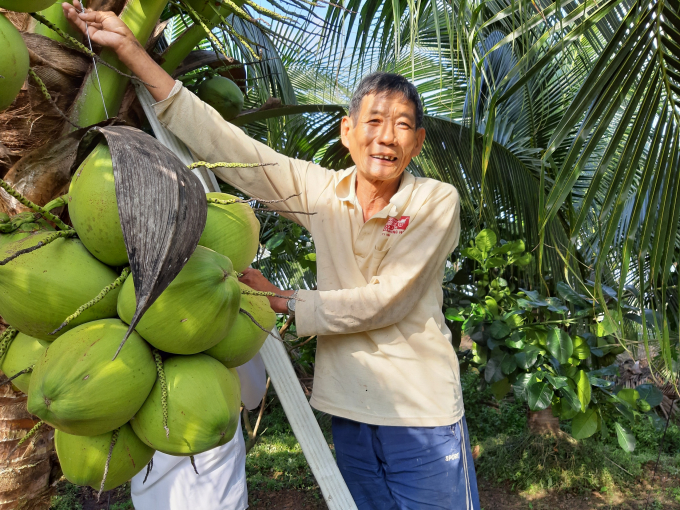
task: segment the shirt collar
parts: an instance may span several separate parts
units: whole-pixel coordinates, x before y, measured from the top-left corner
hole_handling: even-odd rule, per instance
[[[415,182],[415,177],[407,171],[404,171],[398,190],[390,199],[390,205],[373,217],[384,217],[388,216],[395,217],[401,213],[406,205],[412,193]],[[342,201],[353,203],[356,199],[356,167],[351,167],[339,172],[338,180],[335,186],[335,193],[337,198]]]

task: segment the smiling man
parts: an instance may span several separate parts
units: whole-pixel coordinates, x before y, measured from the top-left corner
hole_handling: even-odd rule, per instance
[[[335,173],[306,161],[291,159],[248,137],[162,70],[147,54],[123,23],[113,13],[89,12],[78,14],[70,4],[62,4],[69,19],[83,30],[87,21],[93,42],[113,49],[130,70],[148,84],[159,120],[188,146],[199,159],[211,162],[275,163],[255,168],[216,168],[217,176],[253,197],[266,200],[292,198],[275,206],[285,216],[310,230],[317,249],[318,290],[280,290],[255,270],[247,270],[242,280],[253,288],[275,292],[285,298],[269,298],[275,312],[295,314],[298,335],[318,335],[312,406],[333,416],[333,436],[339,466],[359,509],[479,509],[478,494],[464,414],[458,362],[442,312],[443,296],[441,285],[446,261],[459,242],[460,206],[458,193],[451,185],[413,175],[405,171],[411,160],[420,153],[425,137],[422,106],[415,87],[399,74],[374,73],[363,79],[351,100],[348,116],[342,119],[341,142],[347,147],[356,166]]]

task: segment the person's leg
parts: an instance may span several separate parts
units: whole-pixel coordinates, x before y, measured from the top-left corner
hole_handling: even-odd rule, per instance
[[[475,473],[464,417],[461,421],[451,426],[437,427],[379,427],[377,435],[384,457],[384,467],[388,486],[400,510],[420,510],[429,509],[452,510],[480,510]]]
[[[333,416],[332,427],[334,445],[338,466],[342,475],[359,510],[399,510],[397,505],[387,486],[382,462],[375,449],[375,431],[377,427]]]

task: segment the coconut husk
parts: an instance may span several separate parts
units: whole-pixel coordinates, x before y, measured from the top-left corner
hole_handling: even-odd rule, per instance
[[[63,132],[65,121],[50,101],[45,98],[37,85],[30,78],[27,84],[12,105],[0,114],[0,141],[10,153],[10,160],[4,163],[0,160],[0,173],[3,173],[23,156],[59,136]],[[63,112],[67,112],[75,98],[91,62],[88,57],[66,46],[41,35],[26,33],[21,33],[29,49],[30,65],[46,86],[54,101]]]
[[[0,165],[8,165],[8,167],[11,163],[11,160],[12,152],[0,142]],[[4,174],[1,176],[4,177]]]
[[[0,8],[0,13],[6,17],[19,31],[28,31],[35,24],[32,18],[29,13],[22,13],[8,10]]]
[[[111,153],[119,214],[134,283],[136,299],[136,309],[123,343],[134,329],[144,313],[167,287],[183,267],[195,249],[205,226],[207,214],[207,203],[201,182],[174,154],[157,140],[144,132],[127,126],[95,127],[84,136],[72,168],[72,173],[87,156],[94,146],[104,139],[108,144]]]
[[[68,190],[71,177],[71,168],[76,157],[78,146],[81,139],[90,128],[85,128],[50,141],[27,154],[11,167],[3,179],[30,201],[42,206],[54,199],[65,194]],[[0,210],[11,215],[27,210],[27,208],[8,195],[4,190],[0,190]],[[105,127],[113,123],[113,118],[98,124]]]

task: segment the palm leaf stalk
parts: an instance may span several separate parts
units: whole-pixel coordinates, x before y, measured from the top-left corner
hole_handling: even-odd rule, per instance
[[[107,119],[107,115],[115,117],[121,105],[129,80],[125,77],[104,66],[98,66],[99,80],[95,72],[91,69],[74,103],[71,118],[74,123],[81,126],[89,126]],[[120,17],[127,25],[143,47],[152,33],[160,16],[167,4],[168,0],[130,0],[126,5],[121,13]],[[101,54],[101,58],[127,75],[130,71],[123,65],[112,50],[106,49]]]

